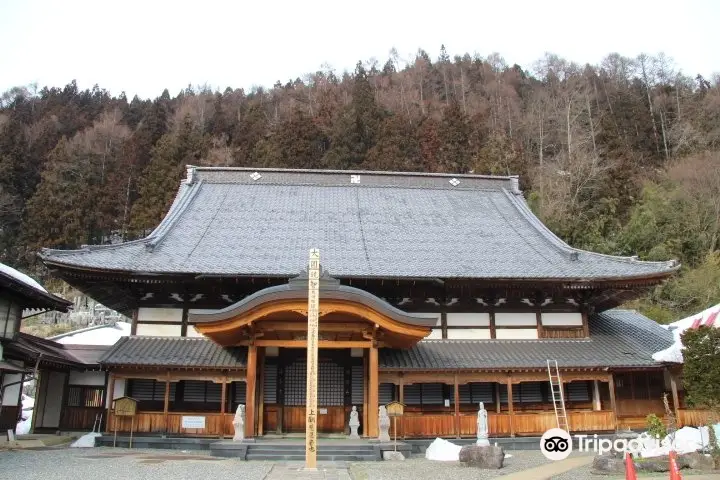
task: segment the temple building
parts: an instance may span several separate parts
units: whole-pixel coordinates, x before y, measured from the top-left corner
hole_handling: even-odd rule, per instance
[[[139,401],[133,427],[140,433],[162,435],[232,436],[232,418],[238,405],[246,405],[245,437],[305,431],[308,251],[318,247],[321,258],[318,405],[318,431],[343,434],[352,405],[360,412],[361,436],[378,436],[378,407],[396,399],[405,405],[405,414],[398,423],[398,435],[406,438],[474,436],[479,401],[488,408],[491,437],[537,435],[557,425],[547,364],[557,362],[570,431],[602,432],[624,427],[643,428],[647,413],[664,414],[663,393],[683,422],[692,423],[693,412],[685,409],[678,368],[653,361],[652,354],[672,344],[670,332],[640,314],[617,307],[670,277],[680,266],[674,261],[656,262],[599,254],[570,247],[544,226],[529,209],[514,177],[382,172],[189,167],[170,210],[146,238],[114,245],[86,246],[78,250],[43,250],[40,257],[52,273],[106,306],[132,317],[132,331],[88,365],[96,370],[67,381],[57,401],[87,420],[98,407],[89,392],[104,391],[108,431],[129,431],[131,418],[112,416],[112,400],[127,395]]]

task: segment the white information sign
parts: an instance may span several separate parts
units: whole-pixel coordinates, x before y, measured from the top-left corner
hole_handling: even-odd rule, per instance
[[[207,417],[201,416],[182,416],[182,428],[191,429],[205,429],[205,418]]]

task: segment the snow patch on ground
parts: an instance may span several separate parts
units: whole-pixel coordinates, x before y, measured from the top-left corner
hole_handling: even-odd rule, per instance
[[[0,262],[0,272],[9,276],[31,287],[46,293],[48,292],[36,281],[27,275],[4,264]]]
[[[29,434],[31,429],[32,423],[32,414],[24,420],[22,420],[17,423],[15,431],[16,435],[25,435]]]
[[[436,438],[428,447],[425,453],[425,458],[429,460],[440,461],[459,461],[459,454],[462,447],[441,438]],[[504,458],[512,458],[511,454],[505,454]]]
[[[79,448],[90,448],[95,447],[95,438],[103,435],[96,432],[92,432],[84,435],[70,445],[70,447]]]
[[[701,325],[707,325],[712,317],[714,319],[711,325],[716,328],[720,327],[720,304],[717,304],[697,314],[690,316],[667,325],[663,325],[664,328],[672,329],[674,339],[674,343],[669,347],[653,354],[652,358],[658,362],[684,363],[682,351],[684,348],[680,338],[683,333],[697,322]]]

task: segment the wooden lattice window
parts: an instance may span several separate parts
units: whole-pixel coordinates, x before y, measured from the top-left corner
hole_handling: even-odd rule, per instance
[[[327,406],[340,406],[344,404],[344,369],[342,365],[338,365],[333,362],[320,362],[318,376],[318,405]],[[298,406],[306,404],[306,373],[307,365],[305,361],[296,361],[286,366],[285,373],[285,400],[284,404],[290,406]]]
[[[89,408],[98,407],[103,407],[105,388],[101,386],[68,386],[67,406],[72,407],[85,407]]]

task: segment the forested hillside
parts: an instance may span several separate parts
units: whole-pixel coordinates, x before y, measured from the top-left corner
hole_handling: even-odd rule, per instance
[[[530,66],[506,65],[500,57],[449,56],[443,47],[439,58],[433,60],[422,50],[406,63],[393,51],[386,62],[360,62],[352,74],[322,70],[264,90],[189,88],[172,97],[167,90],[154,100],[112,95],[98,87],[83,91],[73,82],[62,88],[18,87],[0,97],[0,260],[42,276],[35,254],[42,247],[74,248],[82,244],[108,243],[141,236],[159,222],[174,195],[186,164],[234,166],[396,170],[519,175],[530,206],[554,232],[576,247],[652,260],[678,259],[684,264],[681,274],[634,305],[661,322],[720,302],[720,80],[681,75],[664,55],[627,58],[612,53],[599,65],[581,66],[551,55]]]

